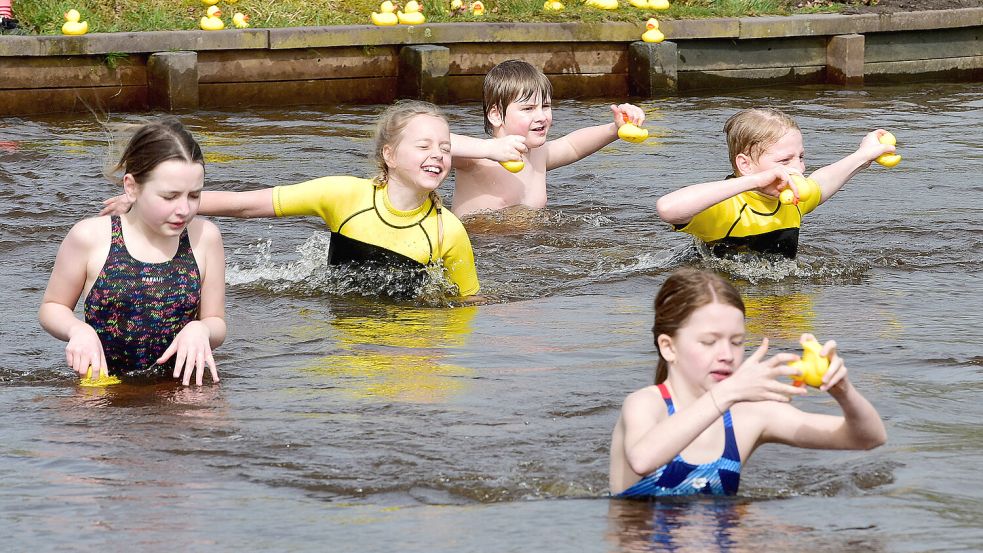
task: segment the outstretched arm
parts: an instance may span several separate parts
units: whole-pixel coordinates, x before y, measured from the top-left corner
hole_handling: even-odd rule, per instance
[[[888,132],[882,129],[878,129],[865,136],[856,152],[830,165],[818,169],[809,176],[819,184],[822,191],[820,204],[826,201],[843,187],[847,181],[860,171],[868,167],[874,159],[885,153],[893,153],[895,149],[894,145],[887,145],[879,143],[879,138]]]
[[[198,214],[212,216],[225,216],[242,218],[275,217],[273,202],[273,188],[264,188],[256,190],[243,192],[202,191]],[[116,215],[125,213],[130,209],[132,202],[128,196],[124,194],[105,200],[100,215]]]
[[[782,167],[776,167],[755,174],[729,179],[690,185],[665,195],[657,200],[656,207],[659,217],[665,222],[676,225],[683,225],[692,220],[697,214],[718,203],[746,191],[757,190],[776,196],[786,187],[790,187],[798,193],[797,189],[789,180],[788,171]]]
[[[550,170],[576,162],[596,152],[618,138],[618,128],[626,122],[626,115],[628,121],[640,126],[644,123],[644,112],[639,108],[631,104],[611,105],[614,121],[608,124],[583,128],[572,132],[561,138],[546,143],[547,158],[546,169]]]
[[[464,163],[471,159],[480,158],[485,158],[497,161],[519,160],[528,150],[525,144],[525,137],[514,135],[510,135],[499,138],[481,139],[455,134],[451,134],[451,147],[452,165],[459,166],[458,160]]]

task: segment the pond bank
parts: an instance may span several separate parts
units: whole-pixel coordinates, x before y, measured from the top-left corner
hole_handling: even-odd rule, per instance
[[[443,103],[480,100],[482,78],[487,70],[504,59],[521,58],[542,68],[552,80],[556,98],[656,96],[691,90],[816,83],[855,85],[918,80],[983,81],[983,7],[906,13],[737,18],[663,21],[660,26],[668,39],[658,45],[638,41],[644,26],[630,23],[564,23],[492,24],[454,23],[390,27],[356,26],[272,29],[94,34],[82,36],[5,36],[0,42],[0,116],[88,110],[125,111],[241,108],[259,106],[388,103],[399,97],[419,97]]]

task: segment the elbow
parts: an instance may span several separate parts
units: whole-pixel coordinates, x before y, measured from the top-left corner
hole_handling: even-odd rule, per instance
[[[637,475],[644,476],[653,471],[657,467],[652,467],[648,459],[646,459],[640,455],[636,454],[633,455],[631,451],[626,451],[625,461],[629,468]]]
[[[675,225],[686,223],[687,221],[681,218],[671,199],[668,199],[667,196],[662,196],[656,203],[656,210],[659,217],[664,222]]]

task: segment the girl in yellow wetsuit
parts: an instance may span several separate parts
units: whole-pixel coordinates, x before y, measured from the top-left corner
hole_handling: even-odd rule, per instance
[[[374,151],[381,171],[375,179],[341,176],[323,177],[297,184],[242,192],[203,192],[199,214],[250,218],[257,217],[314,215],[322,218],[330,229],[329,264],[357,263],[372,268],[402,268],[412,283],[426,267],[441,263],[446,276],[457,288],[459,296],[471,296],[478,292],[479,287],[471,244],[465,228],[449,210],[442,208],[436,189],[448,174],[451,166],[449,126],[443,113],[433,104],[417,101],[403,101],[390,106],[379,118]],[[110,209],[120,209],[109,200]]]

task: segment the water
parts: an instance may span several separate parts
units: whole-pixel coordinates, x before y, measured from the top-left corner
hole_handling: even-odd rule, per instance
[[[106,137],[94,118],[70,116],[0,120],[0,302],[5,306],[0,353],[3,422],[0,432],[0,540],[5,550],[552,551],[966,551],[983,545],[983,429],[983,352],[980,348],[983,236],[981,219],[983,92],[974,84],[921,84],[856,90],[815,87],[749,91],[729,96],[686,96],[644,103],[655,139],[641,146],[617,142],[591,158],[550,173],[550,209],[534,214],[518,212],[469,222],[484,294],[494,303],[475,307],[433,307],[431,302],[400,304],[372,297],[373,286],[322,264],[326,236],[319,220],[219,220],[229,256],[228,340],[217,353],[222,385],[190,390],[166,383],[117,386],[107,390],[80,389],[63,365],[64,345],[42,332],[35,316],[59,242],[78,218],[116,191],[100,177]],[[607,500],[607,446],[623,396],[651,381],[655,360],[650,334],[652,297],[670,270],[681,265],[704,265],[730,274],[747,296],[753,344],[767,334],[779,349],[792,351],[802,330],[838,340],[855,384],[877,406],[888,426],[889,444],[871,452],[826,452],[766,446],[752,457],[737,500],[627,504]],[[720,127],[736,109],[761,104],[784,106],[803,127],[810,171],[852,152],[866,132],[879,126],[895,132],[904,161],[895,170],[871,166],[805,221],[797,262],[724,264],[700,261],[687,238],[656,221],[655,199],[679,185],[719,178],[729,171]],[[371,175],[370,132],[379,105],[322,110],[203,112],[184,117],[208,155],[207,186],[238,190],[295,182],[327,174]],[[605,102],[560,101],[556,107],[554,137],[610,116]],[[449,107],[453,131],[476,135],[482,131],[478,105]],[[815,392],[799,403],[810,411],[835,412],[832,401]],[[133,115],[113,114],[113,121],[137,120]]]

